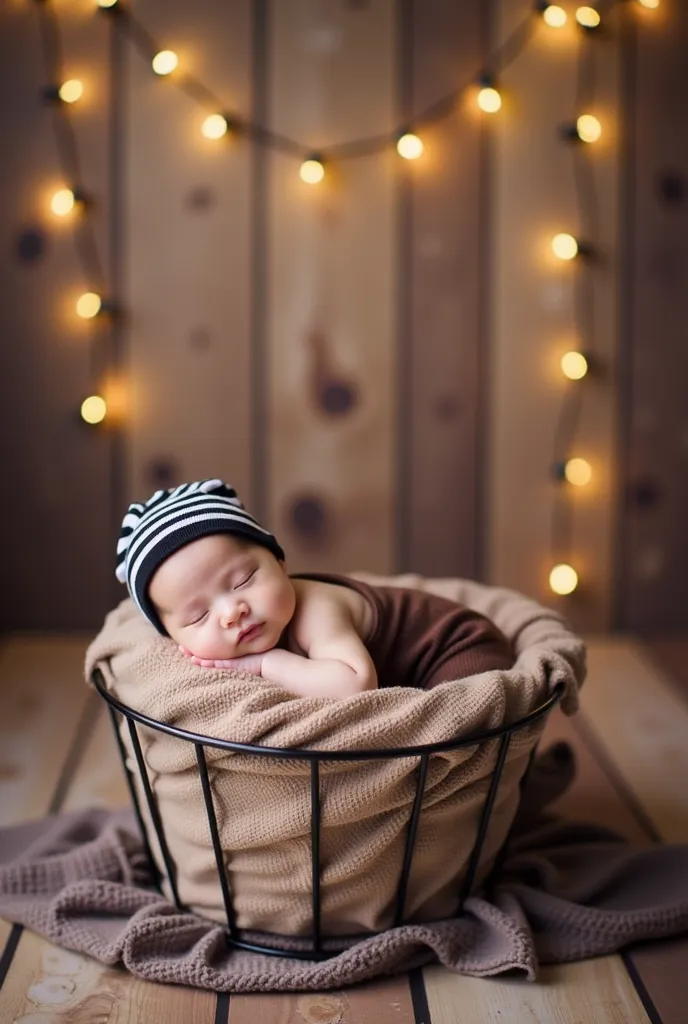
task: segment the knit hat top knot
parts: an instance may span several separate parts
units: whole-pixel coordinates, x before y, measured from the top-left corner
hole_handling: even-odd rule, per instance
[[[266,530],[247,512],[234,489],[217,478],[178,485],[175,489],[158,490],[144,503],[132,503],[123,519],[117,547],[116,578],[126,584],[130,594],[140,611],[163,636],[167,634],[148,595],[148,587],[154,573],[164,560],[191,541],[217,533],[233,534],[269,549],[279,561],[284,561],[284,552],[273,535]]]

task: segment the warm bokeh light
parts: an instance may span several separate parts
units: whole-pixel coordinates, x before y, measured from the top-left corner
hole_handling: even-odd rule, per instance
[[[564,9],[556,5],[548,5],[543,11],[543,18],[547,25],[554,28],[563,27],[567,21],[567,15]]]
[[[594,28],[599,26],[601,18],[597,10],[588,6],[582,6],[577,9],[576,14],[576,20],[583,28]]]
[[[477,95],[477,102],[480,109],[487,113],[493,113],[498,111],[502,105],[502,99],[500,93],[496,88],[489,86],[485,86],[480,89]]]
[[[227,133],[228,127],[227,121],[223,115],[219,114],[214,114],[208,116],[204,121],[201,128],[202,134],[209,139],[218,139],[222,137]]]
[[[560,233],[553,237],[551,243],[551,247],[553,252],[559,259],[568,260],[575,258],[578,253],[578,244],[574,236],[567,233]]]
[[[79,317],[85,319],[89,319],[95,317],[100,312],[102,304],[101,297],[96,293],[90,292],[86,292],[79,297],[76,304],[76,311]]]
[[[86,398],[82,403],[80,412],[83,420],[90,425],[96,425],[104,420],[107,413],[107,405],[104,399],[98,395],[93,395]]]
[[[300,169],[300,176],[303,181],[309,184],[317,184],[323,180],[325,172],[324,167],[321,161],[312,157],[302,163]]]
[[[116,6],[118,0],[96,0],[98,6],[102,8],[108,8]]]
[[[577,117],[576,127],[577,133],[582,142],[591,143],[596,141],[600,138],[602,131],[601,123],[595,115],[588,114],[584,114]]]
[[[563,596],[570,594],[575,590],[578,584],[578,576],[573,567],[565,563],[560,563],[553,567],[549,575],[549,584],[552,591],[556,594]]]
[[[170,74],[178,67],[179,61],[177,54],[173,51],[169,50],[163,50],[156,54],[152,60],[152,67],[155,73],[162,76]]]
[[[573,350],[567,352],[563,355],[560,363],[562,371],[567,378],[571,380],[579,380],[586,376],[588,369],[588,361],[582,353]]]
[[[641,6],[651,10],[657,9],[660,5],[660,0],[638,0]]]
[[[50,205],[53,212],[58,216],[66,216],[73,210],[75,203],[75,196],[72,190],[67,188],[63,188],[55,192],[52,197]]]
[[[412,133],[406,133],[397,140],[397,150],[400,156],[408,160],[413,160],[418,158],[422,155],[424,147],[422,140],[416,135]]]
[[[84,89],[83,83],[77,79],[69,79],[62,84],[58,90],[58,94],[61,100],[66,103],[73,103],[77,101],[82,97]]]
[[[590,464],[584,459],[577,456],[566,461],[564,468],[564,474],[566,481],[575,486],[584,486],[588,484],[592,477],[592,470]]]

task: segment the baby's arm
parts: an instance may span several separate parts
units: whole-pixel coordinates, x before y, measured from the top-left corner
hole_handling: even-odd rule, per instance
[[[263,677],[278,683],[299,696],[328,696],[345,697],[377,687],[377,675],[370,655],[357,632],[348,606],[333,599],[330,594],[311,593],[304,598],[297,614],[295,632],[298,643],[306,652],[307,658],[276,647],[264,654],[261,671]]]

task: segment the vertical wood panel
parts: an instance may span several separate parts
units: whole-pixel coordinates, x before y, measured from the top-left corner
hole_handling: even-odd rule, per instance
[[[96,344],[107,344],[107,333],[78,319],[73,309],[77,297],[89,284],[77,255],[72,219],[57,219],[50,209],[50,198],[57,188],[80,183],[94,197],[93,218],[107,275],[105,215],[108,194],[107,135],[107,28],[94,13],[71,4],[55,9],[64,35],[64,72],[84,79],[86,92],[82,103],[69,110],[80,148],[84,151],[82,183],[65,182],[59,163],[51,108],[41,99],[42,88],[48,84],[41,46],[39,7],[28,4],[3,10],[0,55],[9,100],[3,107],[4,138],[0,208],[3,242],[0,252],[2,364],[0,375],[0,449],[6,493],[15,497],[3,503],[0,522],[3,544],[3,584],[0,602],[0,629],[86,628],[99,622],[109,602],[109,444],[106,435],[88,429],[78,418],[79,405],[92,389],[92,338],[95,330]],[[29,254],[31,237],[44,254],[33,259],[21,258],[20,250]],[[74,566],[89,565],[89,571],[75,575]],[[49,585],[36,586],[37,569]]]
[[[413,183],[411,236],[409,240],[410,280],[409,295],[400,297],[411,331],[408,372],[410,408],[401,408],[410,437],[400,503],[408,512],[408,549],[402,552],[402,569],[433,575],[478,576],[481,567],[479,563],[480,530],[476,515],[482,471],[478,447],[481,346],[484,342],[481,319],[482,290],[486,287],[484,258],[486,225],[482,217],[482,189],[487,188],[479,119],[472,117],[462,96],[453,114],[421,132],[426,148],[421,160],[407,168]],[[414,3],[412,30],[413,60],[407,72],[411,86],[412,112],[419,112],[473,78],[481,70],[481,22],[484,18],[484,4],[477,2],[450,5],[437,0]]]
[[[353,570],[362,567],[384,572],[392,568],[394,553],[394,325],[393,321],[394,227],[394,153],[381,153],[332,166],[321,186],[309,186],[300,181],[298,160],[272,154],[269,167],[270,245],[268,269],[269,311],[269,518],[295,566],[301,569]],[[293,0],[288,4],[272,4],[270,37],[271,127],[316,147],[391,130],[393,123],[394,8],[391,0],[371,5]]]
[[[503,76],[505,102],[496,139],[496,160],[492,198],[495,205],[492,272],[493,374],[490,383],[489,579],[550,602],[555,599],[546,587],[551,560],[550,534],[556,486],[552,478],[555,427],[568,386],[557,366],[562,353],[577,344],[574,311],[574,276],[586,269],[556,260],[548,247],[552,236],[564,230],[577,235],[584,227],[577,208],[571,149],[558,136],[559,125],[575,116],[576,52],[582,35],[570,18],[566,28],[554,31],[539,20],[533,41]],[[614,481],[616,255],[616,83],[618,42],[613,24],[605,36],[589,41],[598,48],[595,110],[604,126],[604,136],[590,156],[594,164],[600,216],[600,238],[590,240],[602,250],[595,268],[596,347],[606,365],[605,380],[586,383],[578,440],[570,453],[586,457],[593,464],[594,482],[587,488],[569,489],[574,515],[572,556],[581,577],[580,592],[559,603],[578,628],[604,628],[610,615],[611,515]],[[497,37],[502,40],[533,7],[525,2],[498,4]]]
[[[130,127],[127,143],[128,153],[127,294],[131,311],[129,339],[133,402],[131,429],[130,497],[141,499],[157,487],[207,476],[223,476],[244,495],[251,485],[250,446],[250,223],[251,151],[247,141],[230,137],[210,142],[199,131],[207,111],[176,89],[171,81],[158,78],[137,53],[130,60]],[[180,57],[180,74],[185,69],[223,99],[226,109],[247,117],[250,110],[250,7],[248,0],[226,5],[207,0],[192,5],[145,0],[134,11],[161,47],[174,49]]]
[[[685,129],[688,74],[685,55],[688,44],[688,11],[685,4],[675,0],[656,11],[634,12],[635,44],[628,56],[629,72],[626,118],[628,135],[624,235],[627,243],[625,369],[626,504],[622,512],[625,539],[619,550],[619,626],[626,629],[664,632],[688,630],[688,542],[685,527],[685,512],[688,501],[688,417],[686,413],[685,389],[688,378],[688,351],[685,326],[688,315],[686,230],[688,225],[688,134]]]

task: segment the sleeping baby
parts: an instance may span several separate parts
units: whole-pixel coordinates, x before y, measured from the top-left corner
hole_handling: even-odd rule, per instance
[[[509,642],[490,620],[467,607],[423,591],[392,586],[374,586],[341,574],[288,574],[283,551],[275,538],[245,510],[234,489],[215,478],[157,491],[147,502],[131,504],[123,522],[117,549],[117,578],[126,584],[137,607],[161,634],[175,640],[181,653],[201,667],[243,670],[276,683],[297,696],[347,697],[377,687],[402,686],[429,689],[437,684],[492,670],[510,670],[515,659]]]

